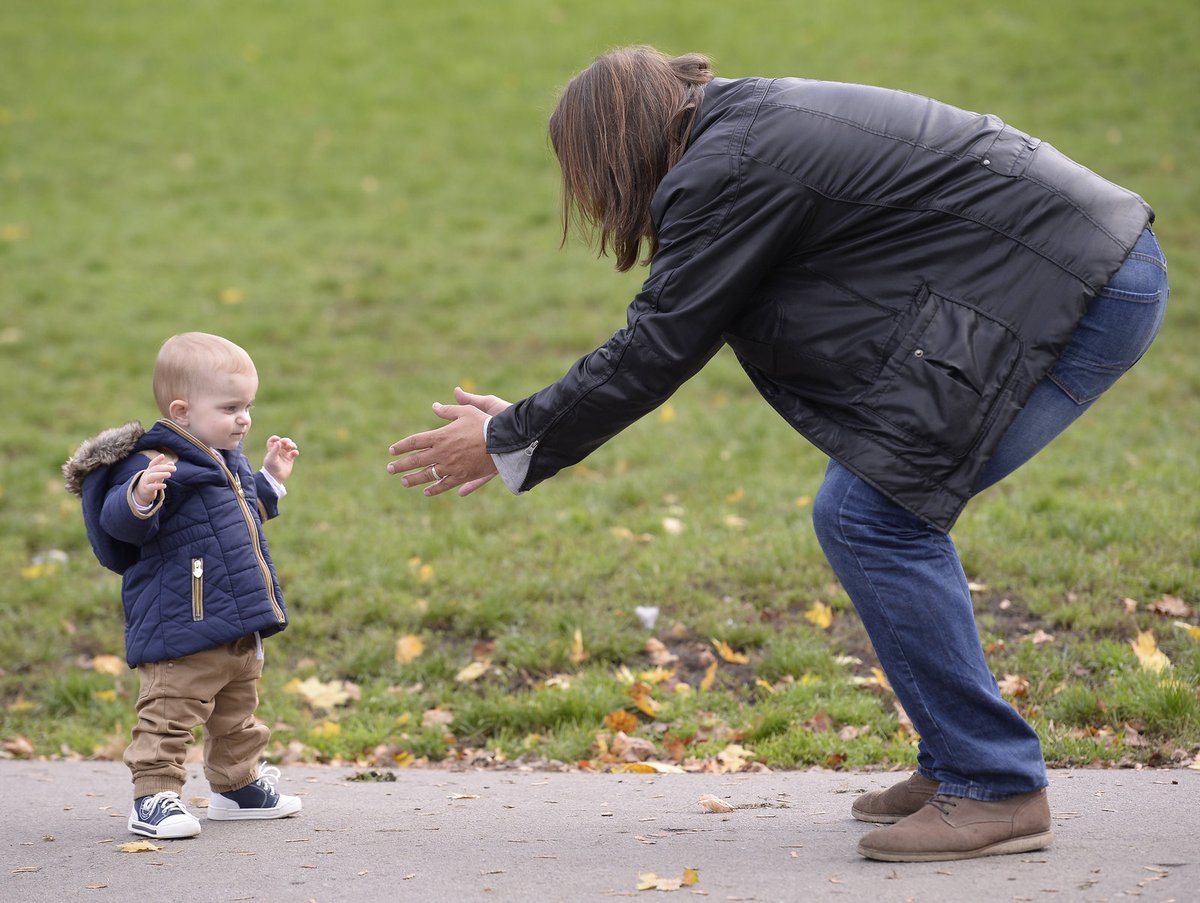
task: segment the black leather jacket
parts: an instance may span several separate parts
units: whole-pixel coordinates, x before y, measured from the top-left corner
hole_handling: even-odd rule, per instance
[[[1154,214],[1144,201],[993,116],[976,114],[915,95],[873,87],[795,79],[748,79],[710,82],[687,151],[661,182],[651,207],[660,245],[644,285],[629,307],[627,325],[553,384],[494,417],[488,430],[490,453],[524,450],[530,457],[525,490],[575,462],[664,401],[727,341],[764,397],[806,438],[895,501],[940,529],[948,530],[968,500],[980,470],[1032,390],[1056,360],[1091,299],[1113,276]]]

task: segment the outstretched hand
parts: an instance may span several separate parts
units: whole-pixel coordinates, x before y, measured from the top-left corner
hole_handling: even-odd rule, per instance
[[[492,479],[497,472],[494,462],[487,452],[484,427],[488,416],[497,414],[509,407],[509,403],[492,395],[485,396],[469,393],[459,387],[455,389],[456,405],[433,404],[433,413],[449,423],[434,430],[413,434],[393,444],[389,453],[402,457],[388,464],[388,473],[403,474],[401,482],[407,488],[425,485],[424,494],[431,497],[457,487],[459,497],[465,497]]]
[[[176,464],[161,453],[151,459],[145,470],[141,474],[133,491],[133,496],[138,505],[144,508],[150,505],[160,491],[164,491],[167,481],[176,472]]]
[[[267,442],[267,450],[264,460],[263,469],[281,484],[286,482],[292,471],[294,460],[299,454],[299,450],[293,439],[272,435]]]

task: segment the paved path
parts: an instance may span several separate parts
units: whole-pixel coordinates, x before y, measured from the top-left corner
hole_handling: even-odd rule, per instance
[[[732,901],[971,901],[1096,901],[1200,901],[1200,770],[1073,770],[1052,772],[1050,789],[1056,844],[1047,851],[952,863],[898,864],[871,862],[855,854],[856,840],[871,827],[850,819],[849,805],[858,792],[887,786],[902,774],[793,772],[746,775],[637,775],[397,770],[395,782],[351,782],[355,768],[287,768],[281,789],[304,797],[304,812],[280,821],[207,823],[198,838],[161,842],[159,852],[122,853],[117,845],[137,839],[125,827],[130,804],[128,773],[120,763],[0,761],[1,900],[11,903],[205,901],[297,901],[379,903],[398,901],[602,901],[614,898]],[[677,879],[686,867],[698,870],[698,884],[672,892],[637,891],[639,872]],[[705,814],[696,800],[710,792],[740,807],[730,814]],[[192,809],[209,791],[195,769],[183,795]]]

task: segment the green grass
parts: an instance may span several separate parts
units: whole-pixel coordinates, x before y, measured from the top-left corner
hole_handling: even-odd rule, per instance
[[[466,756],[593,760],[607,713],[636,712],[639,735],[693,762],[740,742],[773,767],[906,767],[915,753],[885,690],[869,684],[870,648],[813,539],[809,511],[825,462],[762,403],[726,352],[675,396],[670,416],[649,416],[579,466],[518,500],[496,483],[468,500],[421,498],[384,473],[390,442],[436,423],[428,407],[461,382],[515,400],[544,385],[618,327],[641,272],[619,276],[577,242],[559,250],[558,179],[544,125],[561,85],[599,51],[626,42],[711,53],[721,75],[799,75],[891,85],[1000,115],[1149,199],[1172,270],[1173,297],[1162,337],[1144,361],[1048,452],[972,504],[954,531],[978,600],[994,673],[1025,676],[1030,689],[1014,702],[1036,723],[1053,763],[1159,762],[1194,758],[1200,745],[1200,643],[1144,607],[1167,594],[1200,609],[1200,364],[1196,282],[1200,276],[1199,71],[1200,8],[1164,0],[1129,9],[1113,0],[1088,3],[1086,14],[1028,0],[998,6],[873,0],[846,17],[844,3],[607,3],[396,4],[377,0],[279,5],[200,0],[185,7],[123,0],[98,5],[42,0],[4,16],[0,35],[0,383],[5,399],[0,449],[0,743],[27,739],[37,755],[119,755],[131,723],[136,676],[94,672],[93,656],[123,653],[118,583],[89,553],[76,501],[62,490],[57,468],[83,438],[128,419],[155,419],[148,378],[156,349],[167,335],[194,328],[224,333],[252,352],[262,378],[252,445],[279,431],[302,446],[283,516],[268,528],[294,623],[269,645],[261,715],[274,727],[273,756],[388,762]],[[638,713],[625,678],[650,668],[643,646],[653,633],[680,656],[686,692],[656,686],[657,717]],[[306,677],[355,683],[360,697],[330,712],[307,705],[285,686]],[[1151,628],[1174,667],[1160,676],[1140,669],[1128,641]],[[722,663],[708,691],[698,689],[714,637],[749,655],[746,665]],[[481,642],[492,668],[471,685],[454,680]],[[407,665],[395,661],[396,639],[418,634],[426,652]],[[817,599],[835,611],[828,632],[803,617]],[[52,549],[68,554],[64,568],[29,569]],[[654,632],[639,626],[637,605],[661,608]],[[453,712],[450,724],[422,723],[434,706]],[[572,657],[578,629],[588,658]]]

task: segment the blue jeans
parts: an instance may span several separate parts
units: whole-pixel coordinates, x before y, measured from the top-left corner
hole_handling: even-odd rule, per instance
[[[981,646],[965,574],[951,538],[890,500],[833,460],[812,508],[814,529],[829,562],[858,611],[888,679],[919,736],[918,771],[940,783],[940,793],[983,800],[1001,799],[1045,787],[1047,782],[1039,738],[1031,726],[1001,696]],[[1147,229],[1124,264],[1090,306],[1052,372],[1039,384],[989,460],[977,484],[977,493],[1012,472],[1057,436],[1143,355],[1160,328],[1168,296],[1166,262],[1151,231]]]

